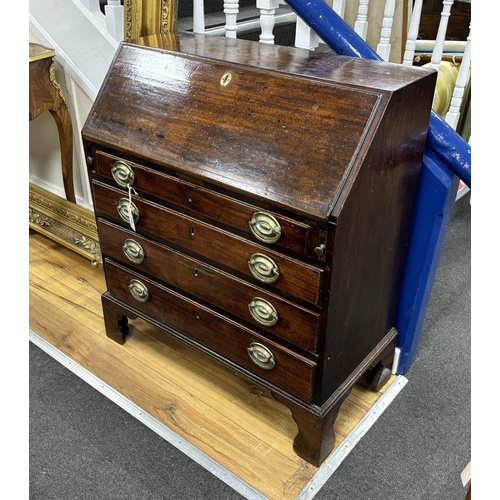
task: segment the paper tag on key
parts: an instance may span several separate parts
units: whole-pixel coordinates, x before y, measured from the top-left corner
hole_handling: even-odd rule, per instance
[[[132,190],[136,196],[138,194],[134,188],[129,184],[127,184],[128,191],[129,197],[128,202],[129,200],[128,210],[128,214],[129,222],[130,226],[134,232],[136,232],[135,223],[133,217],[131,208],[132,204],[132,198],[131,200]]]

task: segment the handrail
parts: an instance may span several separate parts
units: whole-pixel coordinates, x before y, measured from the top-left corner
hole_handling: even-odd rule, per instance
[[[289,7],[337,54],[376,60],[383,60],[335,11],[322,0],[285,0]],[[431,111],[427,141],[427,146],[452,173],[456,175],[470,188],[471,184],[471,147],[454,129],[433,110]]]

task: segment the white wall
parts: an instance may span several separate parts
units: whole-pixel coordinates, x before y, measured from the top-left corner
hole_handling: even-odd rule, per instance
[[[113,59],[118,43],[106,30],[104,15],[98,9],[91,13],[88,8],[91,5],[98,5],[96,0],[29,0],[30,39],[55,50],[56,77],[65,94],[73,124],[74,155],[73,172],[77,204],[92,210],[91,198],[81,140],[81,130]],[[30,182],[54,194],[64,197],[57,129],[53,120],[49,113],[45,113],[29,123],[29,152]],[[369,14],[370,25],[367,38],[375,38],[375,47],[380,35],[381,15],[386,0],[371,0]],[[348,0],[346,10],[346,21],[353,24],[357,13],[358,0]],[[398,0],[393,34],[400,37],[402,16],[401,9],[402,2]],[[400,53],[400,40],[393,42],[392,53]]]
[[[56,59],[92,100],[95,98],[114,56],[118,43],[107,31],[105,25],[105,17],[100,11],[90,12],[80,0],[30,0],[29,7],[29,30],[44,44],[54,49],[56,53]]]
[[[30,0],[29,10],[30,28],[29,37],[31,41],[52,48],[55,52],[56,77],[64,92],[72,120],[73,130],[73,172],[75,192],[78,205],[92,210],[91,197],[81,139],[81,131],[96,96],[112,61],[118,44],[106,31],[103,15],[99,11],[91,14],[79,0]],[[57,128],[51,115],[47,111],[29,123],[29,162],[30,182],[58,196],[65,197],[61,171],[59,143]]]
[[[34,184],[64,199],[65,195],[61,170],[61,161],[59,137],[55,121],[49,112],[45,112],[29,123],[29,182]],[[80,135],[83,124],[88,115],[93,102],[88,96],[65,71],[58,61],[56,56],[55,60],[56,72],[56,78],[63,90],[68,106],[72,120],[73,132],[73,177],[75,193],[78,204],[91,210],[91,197],[86,172]],[[42,43],[33,35],[30,31],[30,42]]]

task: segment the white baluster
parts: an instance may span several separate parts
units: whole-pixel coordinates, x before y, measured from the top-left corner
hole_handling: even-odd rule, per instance
[[[297,17],[296,29],[295,38],[295,47],[307,49],[312,50],[319,45],[319,38],[315,32],[309,28],[309,26],[299,17]]]
[[[333,0],[332,10],[333,9],[343,20],[344,18],[345,12],[346,0]]]
[[[108,0],[107,5],[105,5],[106,28],[109,33],[118,41],[122,41],[124,38],[124,8],[121,4],[121,0]]]
[[[376,52],[381,56],[383,60],[388,61],[390,55],[391,45],[390,41],[393,23],[394,14],[395,10],[395,0],[386,0],[384,12],[384,16],[382,24],[380,39]]]
[[[256,5],[259,10],[260,8],[260,17],[261,33],[259,37],[259,41],[263,43],[274,44],[274,38],[273,31],[275,23],[275,11],[279,6],[280,0],[257,0]]]
[[[436,38],[436,42],[432,53],[430,67],[433,69],[438,70],[442,59],[443,49],[451,8],[455,0],[443,0],[443,9],[441,15],[438,31]]]
[[[239,0],[224,0],[224,11],[226,18],[226,23],[225,27],[226,33],[226,37],[231,38],[236,38],[237,22],[237,15],[239,11]]]
[[[467,82],[471,60],[471,32],[469,26],[469,34],[467,40],[467,42],[461,63],[452,97],[450,107],[445,118],[446,122],[454,129],[456,129],[460,115],[460,109],[462,102],[465,89]]]
[[[205,33],[205,27],[204,0],[193,0],[193,33]]]
[[[367,20],[369,4],[369,0],[359,0],[358,16],[356,21],[354,27],[355,32],[364,40],[366,40],[366,38],[368,27],[368,20]]]
[[[81,0],[81,3],[91,12],[101,12],[100,9],[100,1],[98,0]]]
[[[416,41],[418,36],[423,0],[415,0],[410,24],[408,32],[403,61],[403,65],[412,66],[416,47]]]

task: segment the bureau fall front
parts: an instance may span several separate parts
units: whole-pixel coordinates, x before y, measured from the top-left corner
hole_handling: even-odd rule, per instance
[[[435,71],[219,37],[182,34],[149,36],[120,46],[82,132],[107,283],[102,302],[107,336],[123,344],[136,318],[142,318],[270,390],[274,397],[289,408],[299,430],[294,442],[296,453],[314,465],[321,464],[335,446],[333,422],[355,382],[364,376],[375,389],[384,383],[390,371],[397,335],[395,317],[436,76]]]

